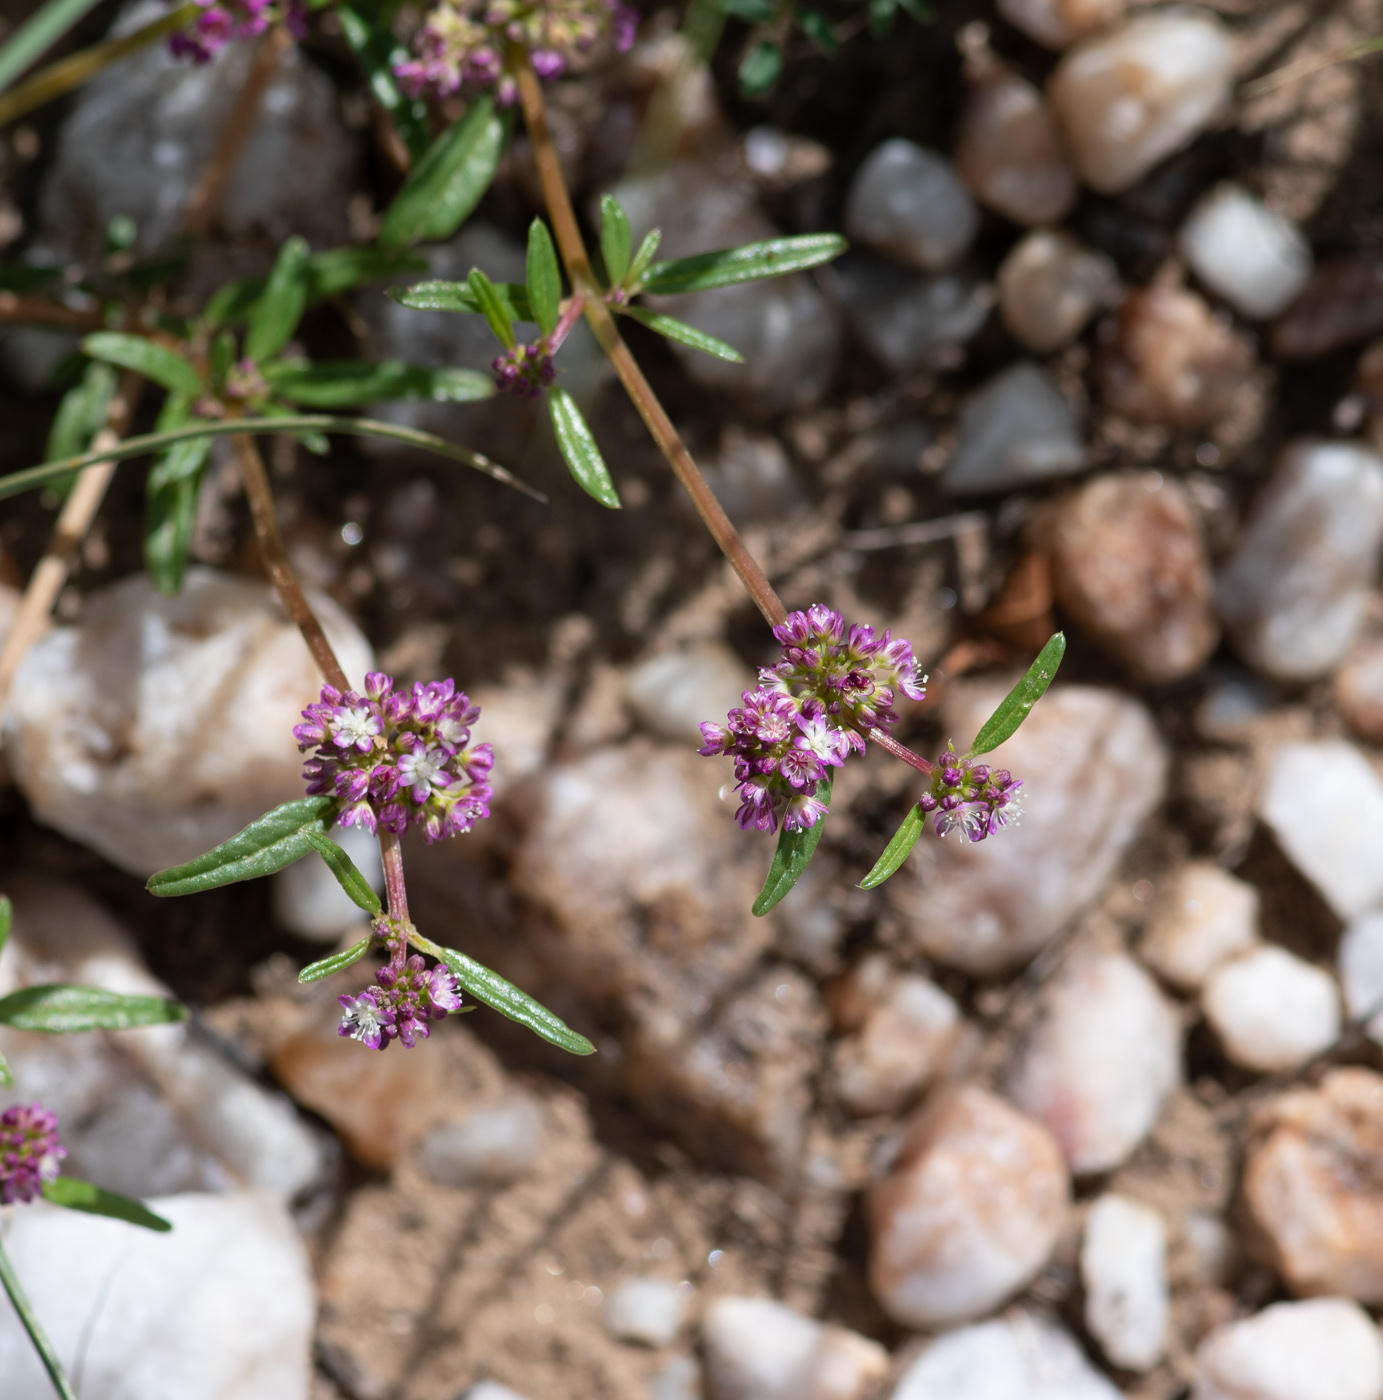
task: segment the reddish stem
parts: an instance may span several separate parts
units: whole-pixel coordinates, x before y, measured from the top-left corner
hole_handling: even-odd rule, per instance
[[[880,729],[876,727],[865,732],[867,737],[893,756],[908,764],[921,773],[929,775],[935,772],[937,765],[915,753]]]
[[[381,829],[378,834],[384,870],[389,917],[404,928],[409,924],[409,914],[400,837],[396,833]]]

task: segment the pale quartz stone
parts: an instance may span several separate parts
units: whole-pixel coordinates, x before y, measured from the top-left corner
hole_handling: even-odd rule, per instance
[[[1094,479],[1053,508],[1048,533],[1056,598],[1062,609],[1141,682],[1162,683],[1183,678],[1197,672],[1218,644],[1219,630],[1213,607],[1213,582],[1200,524],[1181,485],[1157,472],[1115,472]]]
[[[1383,1395],[1383,1345],[1377,1327],[1358,1304],[1343,1298],[1319,1298],[1301,1302],[1275,1304],[1246,1320],[1221,1324],[1207,1336],[1198,1349],[1192,1400],[1379,1400]]]
[[[1100,327],[1101,347],[1096,366],[1102,396],[1112,411],[1129,418],[1192,430],[1208,428],[1230,414],[1257,374],[1252,343],[1232,329],[1227,316],[1215,313],[1204,299],[1184,289],[1159,285],[1128,294],[1115,318]]]
[[[617,1339],[657,1347],[669,1346],[675,1341],[683,1322],[686,1309],[683,1294],[686,1290],[676,1283],[661,1279],[639,1277],[622,1280],[604,1301],[603,1320],[608,1331]]]
[[[703,1400],[704,1393],[702,1383],[701,1368],[695,1357],[683,1354],[672,1356],[650,1381],[646,1400]]]
[[[270,587],[198,567],[189,569],[180,594],[166,598],[143,573],[89,595],[79,624],[55,628],[31,647],[16,677],[5,719],[6,754],[17,784],[29,799],[35,816],[140,877],[201,855],[274,806],[304,797],[303,760],[292,732],[304,705],[318,698],[322,679],[296,627],[283,616]],[[350,679],[360,685],[372,664],[371,652],[362,634],[330,598],[313,595],[312,601]]]
[[[316,1291],[306,1250],[284,1204],[260,1194],[186,1195],[152,1199],[148,1205],[174,1225],[170,1233],[156,1233],[116,1221],[36,1203],[15,1212],[6,1229],[4,1247],[69,1376],[80,1366],[82,1400],[302,1400],[309,1394]],[[53,1393],[49,1380],[12,1308],[0,1309],[0,1372],[6,1397],[38,1397]]]
[[[1319,1089],[1297,1089],[1262,1106],[1252,1117],[1242,1185],[1243,1199],[1257,1238],[1266,1246],[1266,1256],[1292,1292],[1299,1295],[1344,1294],[1373,1305],[1383,1302],[1383,1187],[1376,1168],[1383,1148],[1383,1078],[1368,1069],[1349,1067],[1326,1074]]]
[[[999,0],[998,9],[1001,16],[1033,39],[1051,49],[1062,49],[1083,35],[1112,23],[1121,17],[1126,7],[1126,0]]]
[[[1296,868],[1311,882],[1342,921],[1352,920],[1383,902],[1383,782],[1363,752],[1342,740],[1282,744],[1273,752],[1256,810]]]
[[[1068,1332],[1050,1320],[1014,1308],[1002,1318],[944,1333],[929,1343],[923,1354],[904,1371],[889,1400],[1120,1400],[1120,1392],[1092,1366]]]
[[[842,1327],[825,1325],[769,1298],[731,1296],[718,1299],[708,1307],[701,1329],[711,1400],[867,1400],[888,1370],[888,1353],[877,1343]]]
[[[957,171],[977,198],[988,207],[1018,223],[1030,226],[1059,223],[1076,201],[1076,182],[1062,150],[1055,123],[1040,91],[1010,69],[994,64],[973,83],[961,113],[955,155]]]
[[[1359,639],[1346,656],[1334,678],[1333,687],[1335,703],[1345,721],[1355,733],[1375,743],[1383,739],[1383,636],[1366,636]]]
[[[1202,283],[1230,303],[1239,313],[1254,319],[1269,319],[1284,310],[1303,289],[1311,273],[1312,261],[1309,243],[1294,223],[1274,211],[1241,186],[1223,182],[1199,201],[1180,230],[1179,243],[1188,263]]]
[[[1300,438],[1284,449],[1271,479],[1258,498],[1243,538],[1218,579],[1217,592],[1222,621],[1241,655],[1256,668],[1278,679],[1303,680],[1322,676],[1341,662],[1359,631],[1383,533],[1383,460],[1359,443]]]
[[[997,277],[1000,315],[1007,329],[1026,347],[1041,354],[1059,350],[1076,338],[1097,310],[1114,302],[1118,292],[1118,273],[1111,259],[1087,249],[1064,232],[1037,229],[1018,242],[1001,264]]]
[[[1048,84],[1048,95],[1066,137],[1067,148],[1082,180],[1101,194],[1115,194],[1130,187],[1162,160],[1190,143],[1224,110],[1230,97],[1233,77],[1233,51],[1229,33],[1214,15],[1204,10],[1168,9],[1144,12],[1080,42],[1064,56]]]
[[[1122,854],[1163,795],[1168,760],[1162,742],[1145,707],[1116,690],[1057,684],[1036,706],[1017,733],[985,759],[1023,779],[1025,797],[1020,821],[979,844],[925,835],[908,866],[888,883],[891,900],[902,918],[905,938],[937,962],[985,978],[1008,973],[1025,963],[1104,888]],[[941,733],[963,751],[1007,692],[1005,685],[956,686],[944,706]]]
[[[1366,1019],[1366,1033],[1377,1043],[1383,1044],[1383,912],[1374,911],[1362,915],[1351,921],[1341,936],[1337,952],[1338,968],[1343,990],[1347,1015],[1352,1020]]]
[[[942,479],[946,490],[954,494],[989,493],[1072,473],[1084,466],[1086,452],[1077,415],[1045,370],[1026,359],[995,376],[966,399],[959,416],[959,439],[956,452]]]
[[[1072,1171],[1081,1174],[1108,1170],[1123,1161],[1147,1134],[1180,1077],[1180,1026],[1177,1014],[1145,970],[1123,953],[1082,955],[1067,965],[1045,990],[1039,1024],[1014,1065],[1009,1078],[1010,1093],[1021,1108],[1046,1124],[1061,1144]]]
[[[478,1383],[464,1391],[458,1400],[528,1400],[528,1398],[509,1387],[495,1381],[485,1380]]]
[[[313,850],[307,856],[273,876],[272,904],[276,920],[287,930],[310,941],[332,943],[366,915],[343,889],[321,856]],[[383,866],[377,837],[361,825],[347,827],[334,827],[329,834],[331,839],[343,849],[377,894],[382,893],[384,886]]]
[[[1085,1324],[1111,1363],[1123,1369],[1144,1372],[1156,1365],[1165,1351],[1170,1302],[1166,1267],[1167,1233],[1162,1216],[1153,1207],[1121,1195],[1107,1192],[1091,1205],[1086,1221],[1080,1257],[1080,1272],[1085,1291]]]
[[[944,1064],[962,1027],[962,1015],[954,1000],[927,978],[912,973],[890,981],[877,1005],[869,1011],[859,1033],[837,1043],[832,1061],[836,1094],[850,1111],[857,1114],[892,1112],[904,1107],[935,1075]]]
[[[497,1104],[478,1107],[459,1120],[436,1127],[421,1142],[417,1153],[419,1166],[433,1180],[452,1187],[466,1187],[484,1183],[503,1184],[520,1177],[535,1164],[544,1147],[544,1125],[540,1107],[526,1096],[516,1094]]]
[[[846,199],[845,222],[850,239],[868,246],[898,262],[927,271],[943,271],[953,266],[967,251],[978,229],[979,215],[973,199],[947,159],[937,153],[896,137],[873,150],[853,179]]]
[[[1201,995],[1206,1018],[1218,1036],[1229,1058],[1241,1067],[1261,1072],[1277,1072],[1295,1069],[1331,1045],[1340,1035],[1341,1023],[1338,992],[1330,975],[1276,946],[1264,945],[1219,965],[1208,977]]]
[[[699,746],[705,742],[698,725],[708,720],[723,725],[729,709],[742,704],[742,692],[758,683],[754,672],[722,642],[705,642],[656,654],[635,665],[625,681],[625,698],[644,727],[657,736]]]
[[[1046,1265],[1065,1220],[1069,1199],[1069,1180],[1057,1141],[1045,1127],[984,1090],[965,1086],[926,1108],[913,1122],[889,1176],[872,1187],[868,1200],[871,1235],[869,1278],[874,1295],[894,1319],[910,1327],[931,1328],[982,1317],[1026,1284]]]
[[[1255,887],[1235,877],[1211,862],[1195,861],[1182,868],[1139,946],[1139,955],[1163,979],[1181,991],[1196,991],[1218,964],[1253,947],[1258,941],[1259,896]]]

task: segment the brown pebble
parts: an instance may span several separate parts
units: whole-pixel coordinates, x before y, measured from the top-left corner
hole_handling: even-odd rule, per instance
[[[1318,267],[1299,296],[1273,326],[1268,339],[1271,351],[1278,359],[1301,360],[1318,357],[1378,334],[1383,328],[1383,259],[1353,256],[1332,260]]]
[[[1375,635],[1360,640],[1352,649],[1334,678],[1334,698],[1342,716],[1351,729],[1364,738],[1375,742],[1383,741],[1383,637]]]

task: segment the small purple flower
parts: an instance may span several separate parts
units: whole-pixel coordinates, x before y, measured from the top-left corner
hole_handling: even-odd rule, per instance
[[[555,370],[551,353],[542,344],[521,344],[496,356],[492,363],[496,389],[523,398],[537,398],[555,379]]]
[[[60,1161],[68,1154],[59,1141],[57,1116],[36,1103],[27,1105],[13,1105],[0,1114],[0,1205],[31,1202],[41,1195],[43,1183],[58,1177]]]
[[[939,758],[930,790],[919,799],[918,806],[923,815],[935,814],[934,825],[937,835],[943,837],[955,830],[972,842],[981,842],[1008,824],[1016,824],[1021,813],[1021,782],[1004,769],[991,770],[987,765],[972,762],[950,749]]]
[[[459,985],[452,971],[441,964],[428,971],[421,955],[404,957],[404,940],[393,941],[391,961],[376,970],[376,984],[355,996],[339,996],[343,1012],[337,1034],[358,1040],[369,1048],[383,1050],[395,1039],[409,1049],[430,1035],[430,1023],[462,1008]]]
[[[383,1049],[387,1043],[385,1014],[379,1005],[373,992],[367,989],[355,997],[343,994],[337,999],[344,1010],[337,1035],[351,1037],[372,1049]]]

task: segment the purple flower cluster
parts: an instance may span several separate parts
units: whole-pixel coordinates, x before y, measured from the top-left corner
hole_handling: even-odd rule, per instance
[[[306,0],[197,0],[202,10],[189,30],[174,34],[169,41],[169,49],[176,57],[186,57],[199,64],[209,62],[229,41],[253,38],[265,32],[273,22],[283,21],[296,39],[306,37]]]
[[[773,633],[782,646],[782,661],[760,672],[760,687],[743,693],[743,707],[730,710],[726,725],[704,722],[702,756],[733,755],[741,805],[736,815],[741,827],[775,831],[780,820],[788,831],[812,827],[827,809],[813,794],[828,768],[841,766],[849,752],[864,752],[868,730],[877,727],[886,732],[897,717],[892,708],[896,689],[915,700],[924,698],[911,645],[886,631],[879,638],[867,624],[847,627],[840,613],[816,604],[804,612],[794,612]]]
[[[538,398],[543,389],[553,382],[555,375],[552,354],[545,345],[520,344],[510,351],[503,352],[492,361],[496,387],[501,392],[508,392],[522,398]]]
[[[423,958],[416,954],[403,961],[401,941],[395,958],[376,972],[376,984],[356,996],[342,995],[338,998],[343,1012],[337,1035],[353,1038],[369,1048],[383,1050],[396,1038],[408,1049],[430,1034],[429,1023],[461,1008],[460,988],[453,973],[441,963],[428,971]]]
[[[469,831],[476,820],[488,816],[493,753],[490,744],[470,745],[471,729],[480,712],[450,679],[395,691],[392,677],[376,671],[366,677],[365,694],[323,686],[320,700],[303,711],[305,723],[293,729],[301,751],[316,750],[303,769],[309,795],[331,794],[341,803],[339,823],[402,833],[410,823],[422,824],[428,843]]]
[[[60,1160],[68,1154],[58,1139],[56,1115],[36,1104],[14,1105],[0,1114],[0,1205],[31,1202],[41,1194],[43,1183],[58,1176]]]
[[[918,805],[924,815],[935,813],[934,825],[937,835],[943,837],[954,829],[973,842],[982,841],[1008,824],[1017,824],[1020,813],[1022,780],[1014,779],[1007,769],[992,769],[948,750],[938,760],[930,791],[922,796]]]
[[[448,97],[463,85],[496,86],[501,102],[513,102],[517,90],[512,73],[506,70],[505,54],[511,45],[522,46],[539,76],[548,80],[563,73],[571,54],[587,50],[604,34],[619,53],[632,47],[638,19],[637,12],[617,0],[444,0],[429,13],[416,42],[417,57],[396,65],[395,74],[410,96]]]

